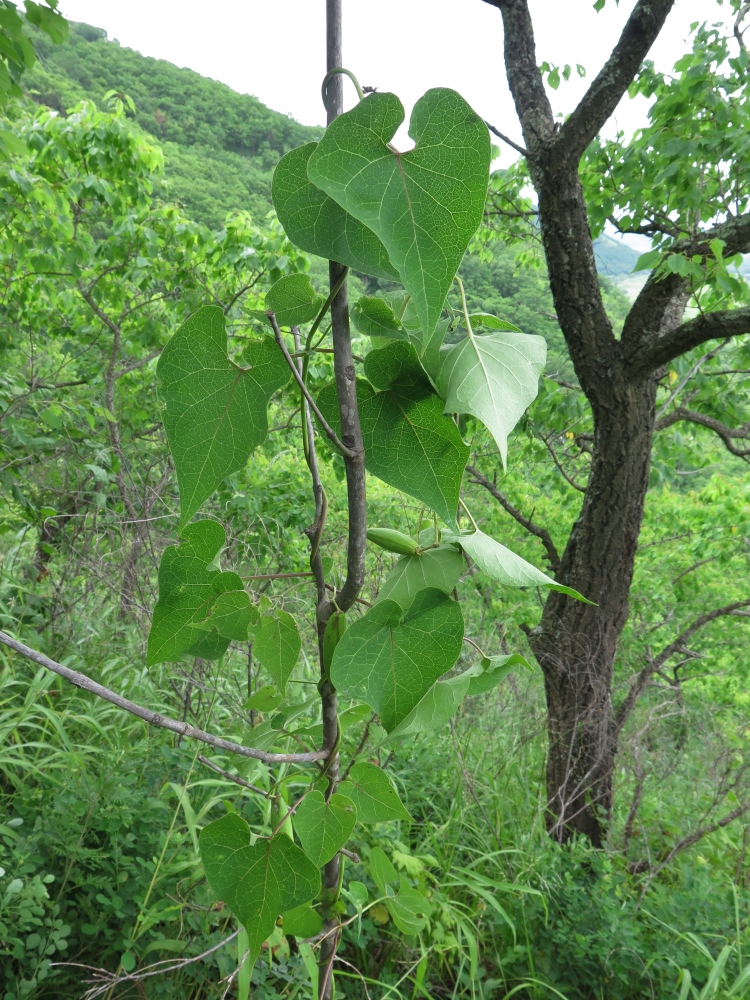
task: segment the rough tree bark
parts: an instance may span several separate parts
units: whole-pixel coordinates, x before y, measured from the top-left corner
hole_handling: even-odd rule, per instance
[[[556,577],[598,603],[594,608],[552,591],[538,626],[528,632],[531,647],[543,671],[548,711],[547,821],[550,834],[561,843],[575,834],[585,834],[595,846],[603,843],[612,806],[612,775],[619,731],[612,705],[613,671],[618,641],[629,614],[629,595],[649,473],[657,385],[662,365],[705,341],[750,331],[750,309],[737,309],[681,323],[687,298],[685,282],[676,276],[647,283],[630,311],[620,340],[616,339],[602,301],[584,196],[578,172],[581,157],[622,98],[666,20],[675,0],[638,0],[614,50],[575,111],[562,126],[555,122],[538,67],[528,0],[485,0],[503,15],[505,70],[522,128],[529,169],[538,197],[540,227],[556,312],[574,367],[593,412],[594,436],[590,476],[582,509],[560,561]],[[721,234],[733,252],[750,249],[750,218],[744,216],[673,249],[708,254],[708,239]]]

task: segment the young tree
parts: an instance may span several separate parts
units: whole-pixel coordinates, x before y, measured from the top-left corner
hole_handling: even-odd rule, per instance
[[[739,613],[749,601],[717,608],[694,622],[636,676],[620,707],[613,706],[613,677],[619,639],[629,615],[629,597],[649,475],[654,433],[685,420],[715,432],[733,455],[748,459],[749,425],[727,426],[712,409],[720,389],[706,395],[700,412],[681,404],[681,398],[695,393],[691,379],[750,329],[750,308],[745,284],[727,268],[750,249],[750,175],[747,170],[748,56],[742,32],[748,4],[732,0],[733,37],[704,25],[696,34],[693,52],[677,63],[675,77],[660,76],[645,60],[676,0],[638,0],[613,51],[574,111],[562,123],[556,121],[535,51],[534,30],[528,0],[484,0],[499,10],[503,24],[505,69],[525,141],[515,179],[497,182],[504,197],[514,202],[524,178],[532,183],[538,199],[538,223],[558,320],[593,420],[593,432],[583,444],[590,461],[582,508],[556,568],[556,579],[590,597],[596,604],[582,604],[555,590],[548,595],[540,624],[528,632],[530,645],[543,670],[548,710],[549,751],[547,769],[548,828],[559,841],[581,832],[600,846],[611,813],[613,768],[622,726],[657,669],[682,650],[696,630],[719,617]],[[622,231],[652,236],[654,249],[641,263],[653,269],[617,336],[603,304],[592,242],[608,220]],[[599,135],[628,91],[654,97],[649,126],[630,139],[602,140]],[[670,365],[686,355],[688,372],[675,389],[662,390]],[[549,82],[557,87],[560,71],[552,69]],[[493,486],[480,472],[476,481]]]

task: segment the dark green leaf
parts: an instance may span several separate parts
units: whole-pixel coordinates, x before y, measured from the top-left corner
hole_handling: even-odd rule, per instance
[[[390,305],[381,298],[362,296],[353,305],[351,311],[351,317],[358,330],[367,336],[393,339],[408,340],[408,335],[401,323],[396,317]]]
[[[339,786],[339,793],[350,799],[356,807],[358,820],[365,823],[375,823],[401,819],[410,820],[411,816],[402,803],[388,775],[380,768],[368,762],[355,763],[349,772],[348,779]]]
[[[440,590],[428,589],[418,593],[406,613],[395,601],[384,599],[349,627],[336,648],[331,669],[331,678],[336,688],[346,696],[363,700],[379,713],[384,727],[389,733],[408,715],[436,680],[451,668],[460,654],[463,640],[463,619],[459,605]]]
[[[408,132],[416,147],[407,153],[398,153],[390,143],[405,116],[401,103],[393,93],[372,94],[330,124],[308,163],[309,179],[373,231],[383,243],[407,290],[414,300],[424,333],[428,338],[437,324],[445,299],[465,251],[481,221],[488,184],[491,152],[488,128],[457,92],[441,87],[427,92],[414,107]]]
[[[161,381],[160,395],[165,403],[164,423],[177,474],[181,504],[180,530],[184,528],[193,515],[226,477],[244,467],[252,450],[265,440],[267,432],[267,404],[271,395],[289,381],[290,373],[282,354],[270,336],[248,348],[248,367],[241,367],[228,359],[224,315],[219,307],[207,306],[201,308],[186,321],[168,343],[158,362],[157,374]]]
[[[221,594],[213,604],[209,617],[200,627],[208,630],[215,628],[219,635],[224,638],[237,641],[247,641],[249,627],[257,622],[260,616],[256,607],[251,603],[249,595],[242,589]]]
[[[378,386],[389,387],[378,393],[369,382],[359,381],[357,390],[359,410],[365,448],[365,463],[368,471],[390,485],[414,497],[436,512],[448,524],[454,526],[462,476],[469,454],[454,422],[443,414],[443,402],[433,391],[411,345],[397,341],[367,354],[366,373]],[[335,427],[339,425],[337,396],[334,385],[319,392],[318,402],[324,415]]]
[[[334,794],[327,803],[322,792],[316,789],[308,794],[297,809],[294,818],[294,829],[307,856],[318,869],[332,859],[349,838],[356,822],[357,812],[353,801],[340,793]]]
[[[265,301],[266,308],[274,312],[279,325],[285,327],[298,326],[316,319],[324,303],[324,297],[316,293],[307,274],[296,273],[283,276],[266,292]]]
[[[298,659],[301,647],[301,640],[299,631],[293,617],[285,611],[278,611],[273,614],[263,615],[255,629],[253,652],[261,664],[270,674],[278,689],[283,693],[290,675]]]
[[[262,944],[272,932],[279,915],[309,902],[320,891],[320,873],[298,847],[283,833],[269,840],[259,839],[251,847],[251,832],[248,824],[235,813],[230,813],[202,829],[199,842],[201,858],[209,884],[218,898],[226,903],[247,931],[250,945],[250,962],[252,966],[259,954]]]
[[[315,937],[321,932],[323,925],[322,916],[307,903],[283,914],[282,928],[285,935],[292,935],[301,939]]]
[[[318,144],[309,143],[291,151],[281,158],[275,169],[272,184],[272,196],[277,215],[289,239],[302,250],[346,265],[356,270],[388,280],[398,280],[398,273],[389,261],[386,249],[375,234],[309,181],[307,174],[308,160]]]
[[[215,630],[207,634],[200,625],[207,617],[220,594],[231,591],[244,591],[241,579],[235,573],[223,573],[209,567],[225,543],[225,531],[216,521],[204,520],[188,526],[179,545],[165,548],[159,567],[159,599],[154,611],[148,642],[147,665],[177,659],[198,647],[201,651],[193,654],[215,659],[225,651],[230,639],[219,636]]]

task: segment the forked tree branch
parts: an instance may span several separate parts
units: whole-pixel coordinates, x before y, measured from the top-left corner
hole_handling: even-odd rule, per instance
[[[744,609],[750,608],[750,599],[732,603],[705,613],[697,618],[655,657],[650,658],[648,663],[638,674],[632,683],[624,700],[616,714],[615,723],[615,733],[620,732],[639,699],[646,689],[653,675],[665,665],[672,656],[681,651],[693,635],[701,629],[721,617],[727,616],[750,617]]]
[[[663,430],[679,422],[690,422],[707,428],[715,433],[721,440],[730,453],[740,458],[750,458],[750,448],[738,448],[733,442],[737,440],[750,440],[750,421],[738,428],[731,428],[716,419],[696,411],[682,407],[679,407],[657,420],[655,426],[655,431]]]
[[[557,157],[577,164],[585,150],[609,119],[635,77],[642,63],[662,29],[675,0],[638,0],[611,55],[571,115],[563,125],[555,144]]]
[[[144,707],[121,696],[80,672],[62,665],[4,633],[0,631],[0,642],[32,661],[52,671],[78,687],[153,725],[166,729],[181,736],[197,740],[230,753],[234,753],[270,764],[293,763],[309,763],[326,759],[329,754],[325,751],[316,751],[307,753],[285,754],[270,753],[232,742],[203,731],[186,723],[171,719]]]
[[[473,477],[473,481],[482,486],[494,497],[507,513],[508,513],[523,527],[529,532],[541,540],[546,552],[552,571],[556,574],[560,564],[560,557],[555,545],[548,531],[535,523],[531,519],[526,517],[508,501],[506,497],[499,491],[494,483],[489,480],[473,466],[467,465],[465,470]]]
[[[632,357],[627,370],[630,378],[637,379],[647,377],[659,368],[696,347],[708,341],[730,338],[750,332],[750,307],[743,307],[732,310],[723,310],[700,315],[680,325],[648,346],[642,348]]]
[[[493,125],[489,121],[484,121],[488,128],[495,136],[499,138],[512,148],[525,157],[528,157],[528,151],[522,146],[516,143],[507,136],[501,132]],[[523,214],[533,215],[537,213],[524,213]]]

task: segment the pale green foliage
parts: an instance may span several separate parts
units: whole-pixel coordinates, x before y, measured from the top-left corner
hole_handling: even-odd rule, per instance
[[[323,297],[315,292],[308,275],[300,273],[283,276],[266,293],[265,303],[267,309],[273,311],[280,326],[288,327],[300,325],[312,321],[317,315],[324,303]]]
[[[408,293],[413,297],[423,332],[428,336],[434,331],[446,297],[464,253],[481,221],[489,174],[490,144],[487,126],[458,94],[443,87],[428,91],[414,107],[408,130],[416,148],[402,155],[389,144],[404,118],[404,109],[395,94],[372,94],[336,120],[328,129],[309,160],[309,179],[380,237]]]
[[[404,609],[409,607],[417,594],[427,588],[435,588],[447,594],[452,592],[466,566],[464,558],[453,546],[442,545],[436,548],[428,549],[420,554],[400,558],[379,591],[377,600],[392,599]]]
[[[508,586],[518,587],[541,586],[558,591],[579,600],[586,600],[579,594],[570,588],[556,582],[507,548],[484,533],[478,530],[471,533],[457,535],[445,534],[445,541],[460,545],[461,549],[489,576]]]
[[[445,413],[467,413],[479,418],[492,434],[499,449],[504,466],[507,459],[507,441],[508,435],[537,394],[538,381],[546,361],[546,346],[544,338],[509,332],[497,332],[485,335],[470,334],[455,346],[443,349],[437,381],[439,390],[445,399]]]

